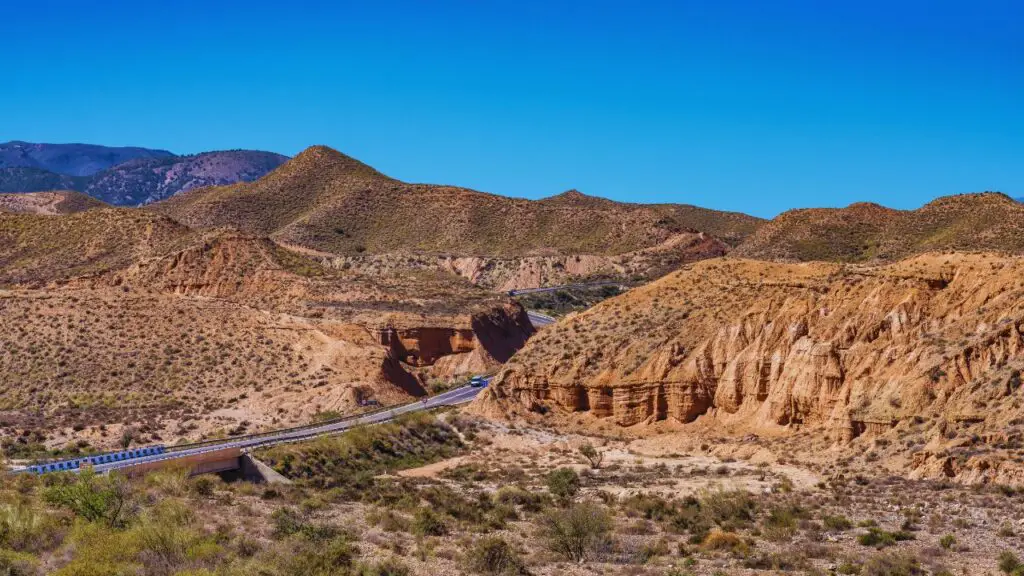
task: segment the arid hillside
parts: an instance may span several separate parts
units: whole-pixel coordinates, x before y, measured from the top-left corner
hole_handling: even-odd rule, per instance
[[[169,441],[307,423],[318,414],[338,414],[356,410],[360,401],[400,402],[495,367],[521,347],[533,330],[521,306],[452,275],[421,271],[367,275],[357,271],[326,268],[263,237],[222,230],[194,231],[162,215],[136,209],[101,208],[65,215],[0,213],[0,350],[0,425],[10,454],[30,453],[34,446],[60,447],[71,441],[110,447],[127,433],[135,440]]]
[[[989,193],[955,195],[939,198],[916,210],[904,211],[887,208],[874,204],[860,203],[839,209],[801,209],[788,211],[760,227],[736,249],[734,256],[770,260],[801,261],[816,260],[858,262],[899,259],[911,255],[933,250],[1000,251],[1016,254],[1024,253],[1024,205],[1003,194]]]
[[[682,428],[738,440],[746,434],[801,440],[788,445],[792,455],[860,458],[868,467],[880,459],[894,470],[974,481],[1024,481],[1024,394],[1020,374],[1024,363],[1024,259],[1016,257],[932,253],[877,267],[820,263],[784,264],[730,258],[703,261],[604,302],[542,331],[504,368],[488,396],[478,401],[477,410],[496,415],[543,413],[589,428],[643,435]]]
[[[118,208],[105,208],[78,212],[61,216],[0,212],[0,285],[34,283],[39,284],[72,277],[111,271],[125,267],[138,260],[163,254],[183,246],[196,236],[191,230],[166,217],[137,210]]]
[[[592,256],[601,260],[587,270],[623,274],[634,254],[655,252],[676,263],[721,254],[753,232],[761,221],[754,217],[681,205],[642,205],[618,203],[571,191],[539,201],[509,198],[451,186],[408,184],[393,179],[356,160],[326,147],[312,147],[264,178],[250,184],[194,190],[153,206],[155,210],[195,228],[231,226],[319,254],[355,260],[358,267],[371,255],[413,254],[444,258],[517,259],[509,266],[517,271],[485,283],[494,286],[505,286],[523,264],[519,259],[528,257],[553,259],[538,265],[564,269],[563,257]],[[688,253],[686,247],[705,241],[710,244]],[[451,265],[455,268],[474,266],[464,262]],[[650,267],[660,267],[660,256],[651,263]],[[485,266],[499,266],[494,259]],[[431,262],[429,268],[444,267]]]

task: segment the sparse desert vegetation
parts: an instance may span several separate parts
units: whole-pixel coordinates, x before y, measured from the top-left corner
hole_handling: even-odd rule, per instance
[[[491,424],[452,411],[437,416],[421,415],[335,437],[270,450],[264,454],[297,481],[292,485],[259,485],[207,476],[188,478],[183,470],[168,469],[137,478],[50,475],[7,477],[0,488],[0,566],[10,574],[310,574],[504,575],[607,574],[858,574],[862,575],[1015,574],[1019,571],[1024,492],[889,478],[830,479],[812,483],[761,467],[694,455],[651,456],[631,451],[630,444],[605,439],[566,436],[547,430]],[[589,443],[608,456],[602,469],[592,469],[574,446]],[[1013,524],[1013,535],[1000,528],[1006,520]]]

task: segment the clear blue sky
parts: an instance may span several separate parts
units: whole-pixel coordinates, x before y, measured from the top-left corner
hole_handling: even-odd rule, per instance
[[[5,2],[0,14],[4,50],[0,96],[0,139],[160,147],[181,153],[228,148],[267,149],[291,155],[312,144],[327,144],[406,181],[458,184],[501,194],[538,198],[571,188],[620,200],[682,202],[769,216],[791,207],[838,206],[861,200],[913,208],[939,195],[993,189],[1024,197],[1024,4],[1018,0],[777,0],[633,1],[397,1],[96,2]]]

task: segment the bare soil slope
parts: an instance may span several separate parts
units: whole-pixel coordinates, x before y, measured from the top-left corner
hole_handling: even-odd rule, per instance
[[[0,212],[54,215],[75,213],[95,208],[108,207],[105,203],[78,192],[72,191],[55,191],[51,192],[23,193],[10,193],[0,194]]]

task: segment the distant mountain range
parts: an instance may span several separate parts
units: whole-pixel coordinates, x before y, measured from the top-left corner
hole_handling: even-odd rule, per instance
[[[19,141],[11,141],[0,145],[0,168],[32,168],[69,176],[90,176],[115,165],[139,158],[165,158],[176,156],[169,151],[132,147],[111,147],[87,144],[44,144]]]
[[[0,193],[70,190],[82,192],[112,205],[135,206],[165,199],[179,192],[205,186],[231,184],[256,180],[284,163],[288,158],[277,153],[242,150],[218,151],[182,156],[167,151],[133,147],[118,148],[83,144],[41,144],[14,141],[0,144]]]

